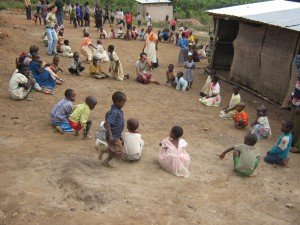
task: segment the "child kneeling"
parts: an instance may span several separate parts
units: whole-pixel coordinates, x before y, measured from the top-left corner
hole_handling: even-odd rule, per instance
[[[260,158],[258,154],[256,154],[254,146],[256,144],[257,140],[256,136],[252,134],[248,134],[244,139],[244,144],[238,145],[230,148],[226,150],[221,154],[218,156],[222,159],[224,158],[227,153],[233,150],[234,150],[233,155],[234,169],[237,174],[243,176],[251,176],[257,167],[260,160]]]

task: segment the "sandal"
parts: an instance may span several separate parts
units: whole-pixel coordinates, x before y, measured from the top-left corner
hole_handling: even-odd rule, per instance
[[[51,94],[51,90],[46,88],[43,88],[42,91],[44,94]]]

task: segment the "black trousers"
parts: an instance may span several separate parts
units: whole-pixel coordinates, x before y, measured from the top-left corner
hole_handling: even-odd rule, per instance
[[[31,20],[31,7],[29,4],[26,8],[26,14],[27,20]]]

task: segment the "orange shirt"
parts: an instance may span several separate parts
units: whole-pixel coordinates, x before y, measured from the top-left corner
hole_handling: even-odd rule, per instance
[[[248,114],[246,112],[242,111],[240,112],[236,112],[234,116],[234,121],[237,122],[241,120],[244,121],[245,125],[246,126],[247,126],[249,122],[248,119]]]
[[[92,44],[91,43],[91,41],[89,37],[85,37],[82,39],[81,46],[82,47],[88,45]]]

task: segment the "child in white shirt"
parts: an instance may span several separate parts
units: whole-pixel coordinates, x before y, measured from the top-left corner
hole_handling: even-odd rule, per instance
[[[62,53],[64,57],[68,57],[72,58],[73,56],[73,54],[70,46],[69,45],[69,40],[64,40],[64,45],[61,47]]]
[[[183,72],[178,72],[176,78],[175,77],[176,90],[185,91],[186,91],[187,87],[188,87],[188,83],[183,77]]]
[[[121,26],[120,26],[117,32],[117,38],[122,38],[124,33],[123,34],[123,30]]]
[[[141,157],[142,149],[143,151],[144,142],[141,137],[143,136],[137,132],[137,130],[139,126],[139,122],[137,119],[131,118],[127,120],[127,126],[128,132],[125,132],[124,141],[125,152],[123,153],[122,158],[123,160],[128,161],[138,161]]]

